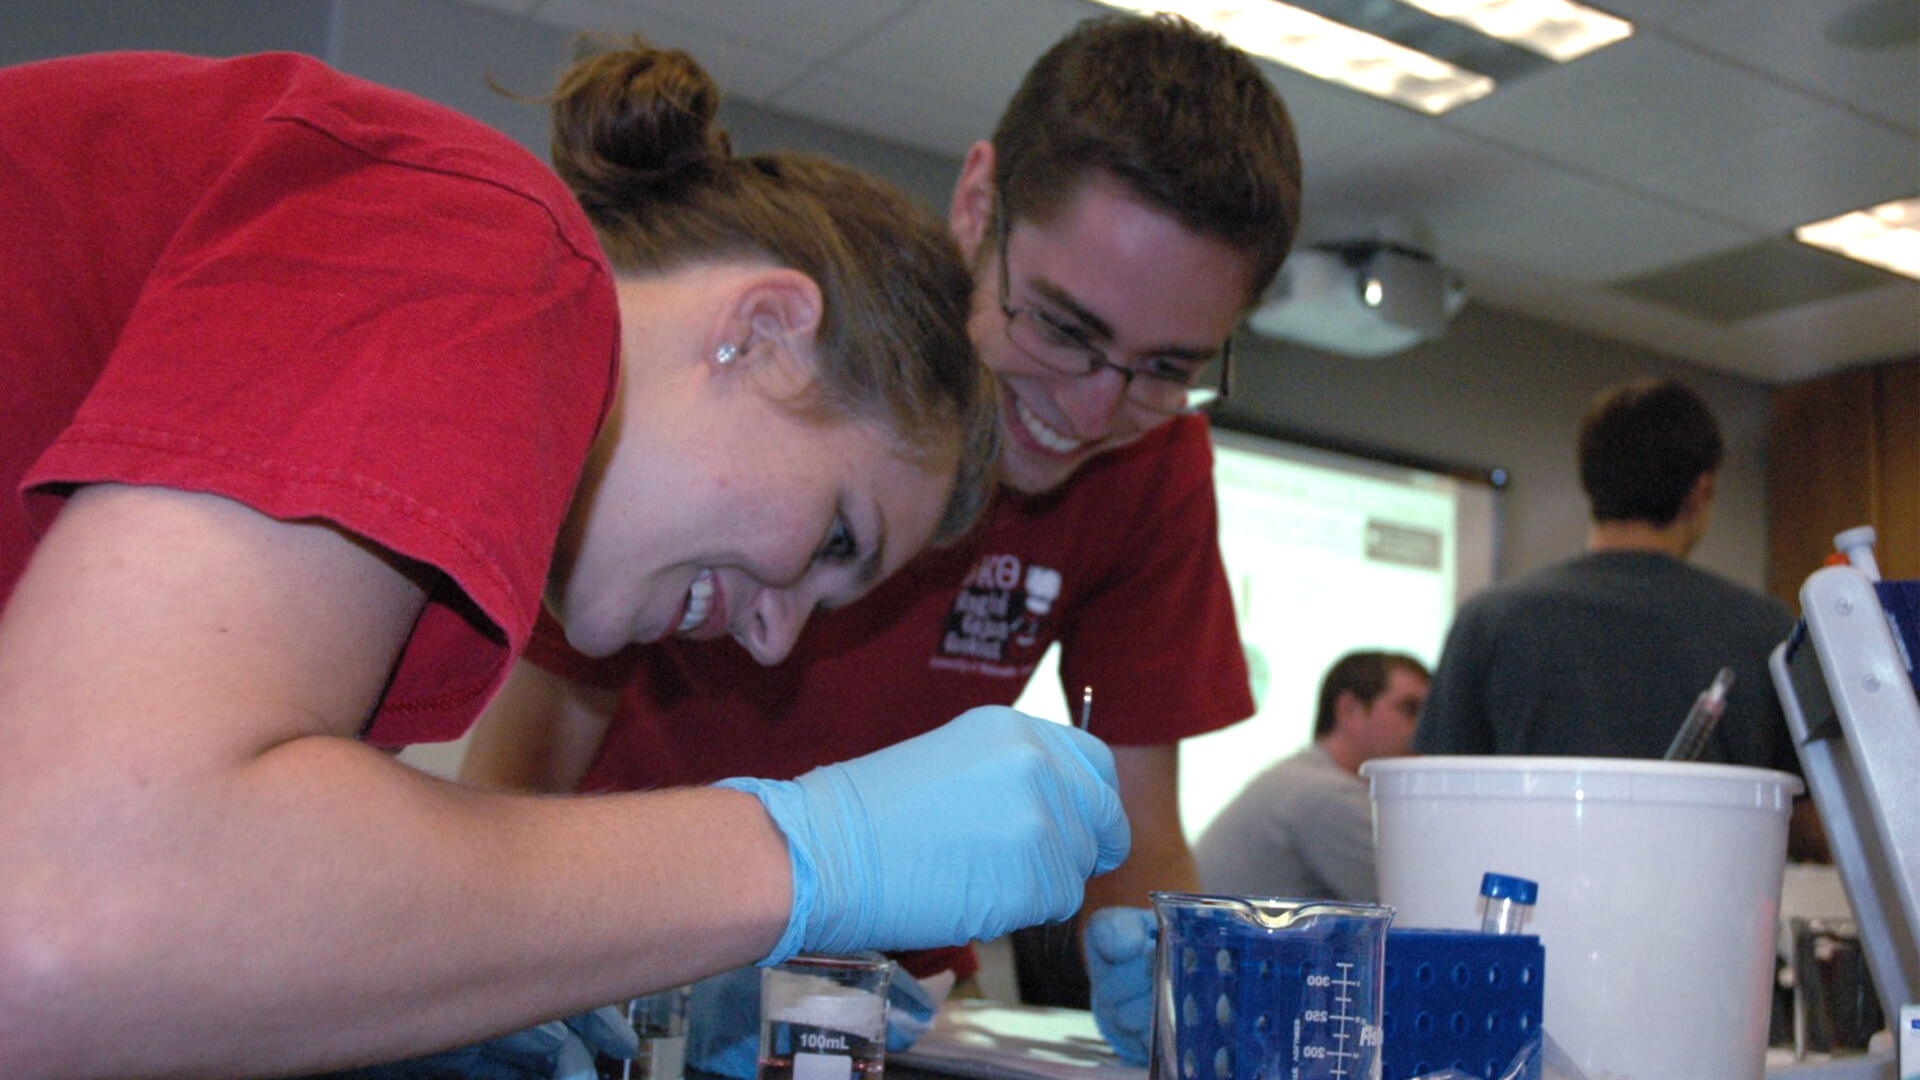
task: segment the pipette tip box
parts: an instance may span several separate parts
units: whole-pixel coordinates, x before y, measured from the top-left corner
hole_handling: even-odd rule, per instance
[[[1537,935],[1394,927],[1387,935],[1383,984],[1383,1080],[1404,1080],[1451,1067],[1481,1078],[1499,1077],[1542,1022],[1545,953]]]

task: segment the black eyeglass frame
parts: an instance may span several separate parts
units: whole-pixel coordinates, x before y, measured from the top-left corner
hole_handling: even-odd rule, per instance
[[[1232,365],[1231,337],[1225,340],[1216,356],[1219,363],[1220,375],[1218,387],[1196,386],[1112,361],[1095,345],[1084,343],[1087,366],[1083,371],[1062,368],[1020,342],[1014,335],[1014,326],[1022,312],[1034,321],[1052,325],[1054,320],[1044,319],[1035,309],[1012,304],[1008,256],[1009,216],[1002,207],[995,207],[995,227],[999,258],[999,288],[997,302],[1006,320],[1003,329],[1010,343],[1024,355],[1047,370],[1074,377],[1088,377],[1110,368],[1120,374],[1128,403],[1165,416],[1198,411],[1229,397]],[[1135,376],[1181,387],[1185,396],[1181,406],[1168,408],[1135,395],[1133,389]],[[1211,358],[1195,367],[1196,375],[1213,362]]]

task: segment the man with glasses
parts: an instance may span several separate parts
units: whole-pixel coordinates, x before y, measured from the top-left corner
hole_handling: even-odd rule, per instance
[[[1280,267],[1297,225],[1300,168],[1285,107],[1246,56],[1178,19],[1123,16],[1084,22],[1035,63],[991,138],[967,153],[949,211],[956,238],[976,269],[975,343],[1000,382],[1006,431],[1001,462],[1005,495],[976,534],[955,548],[927,553],[852,608],[814,618],[784,665],[762,669],[737,647],[664,642],[593,665],[569,656],[558,638],[539,639],[472,743],[463,776],[476,781],[562,790],[606,790],[708,782],[735,775],[786,777],[904,740],[979,704],[1014,702],[1049,644],[1060,642],[1062,677],[1077,713],[1084,686],[1095,691],[1089,729],[1112,746],[1134,838],[1129,861],[1088,885],[1086,936],[1092,1006],[1102,1031],[1126,1059],[1144,1062],[1151,1006],[1149,890],[1198,887],[1178,812],[1177,741],[1252,715],[1248,679],[1218,545],[1207,422],[1191,410],[1228,391],[1228,336]],[[740,1015],[731,1055],[699,1056],[701,1017],[695,1018],[695,1065],[750,1077],[755,1016]],[[959,942],[948,954],[902,958],[913,975],[972,974],[972,952]],[[927,806],[928,815],[967,813],[965,806]]]
[[[1044,301],[1026,307],[1011,304],[1007,215],[995,212],[999,281],[998,304],[1006,321],[1005,335],[1029,360],[1064,376],[1092,376],[1110,368],[1119,378],[1131,404],[1151,412],[1172,416],[1195,411],[1227,396],[1231,359],[1231,339],[1224,340],[1217,349],[1173,349],[1143,357],[1137,367],[1110,359],[1094,335],[1111,336],[1097,319],[1052,312]],[[1218,385],[1207,385],[1202,381],[1211,368],[1217,373]],[[1065,304],[1067,300],[1057,296],[1053,302]]]

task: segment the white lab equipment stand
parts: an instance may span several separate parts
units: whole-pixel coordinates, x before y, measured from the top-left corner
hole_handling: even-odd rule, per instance
[[[1857,565],[1823,567],[1808,578],[1801,590],[1802,623],[1771,656],[1770,667],[1804,771],[1858,925],[1879,998],[1891,1019],[1904,1003],[1920,1001],[1920,805],[1920,710],[1903,645],[1891,628],[1873,579]]]

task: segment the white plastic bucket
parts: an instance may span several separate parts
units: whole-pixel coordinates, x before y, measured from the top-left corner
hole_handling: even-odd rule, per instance
[[[1361,768],[1371,783],[1381,901],[1398,909],[1395,926],[1479,929],[1478,896],[1482,873],[1493,871],[1538,881],[1540,894],[1525,931],[1538,934],[1545,949],[1544,1028],[1592,1080],[1759,1080],[1764,1077],[1777,916],[1791,803],[1803,784],[1789,773],[1739,766],[1607,758],[1434,756],[1373,760]]]

